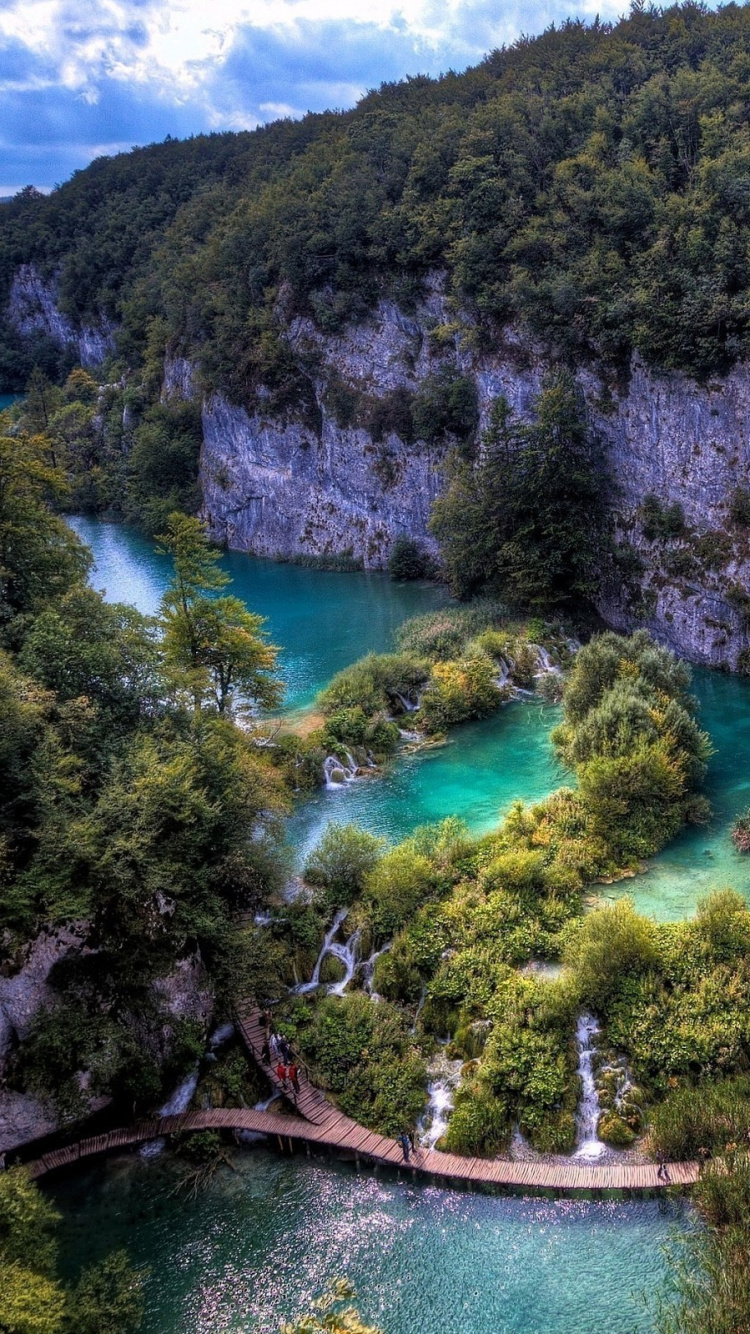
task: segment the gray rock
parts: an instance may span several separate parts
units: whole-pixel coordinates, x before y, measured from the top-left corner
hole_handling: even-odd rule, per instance
[[[75,326],[69,317],[59,311],[57,286],[54,280],[45,280],[32,265],[22,265],[13,279],[6,313],[10,323],[22,334],[43,333],[61,346],[74,348],[80,364],[89,369],[98,369],[114,346],[114,326],[103,317],[97,325]]]

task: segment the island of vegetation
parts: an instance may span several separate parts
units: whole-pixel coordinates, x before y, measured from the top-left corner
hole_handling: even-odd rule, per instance
[[[20,978],[40,948],[53,954],[41,1003],[22,1035],[0,1028],[1,1098],[47,1108],[52,1125],[70,1133],[93,1115],[129,1119],[154,1111],[191,1072],[196,1105],[252,1106],[269,1088],[232,1037],[205,1059],[209,1030],[249,1000],[264,1008],[330,1100],[365,1127],[390,1135],[424,1131],[430,1072],[440,1060],[455,1068],[453,1108],[437,1143],[457,1155],[569,1154],[577,1145],[581,1021],[591,1025],[599,1139],[618,1152],[703,1162],[695,1199],[704,1221],[675,1260],[677,1294],[662,1316],[665,1333],[735,1334],[750,1327],[750,909],[731,888],[717,886],[690,920],[655,924],[622,895],[602,905],[601,888],[630,878],[685,828],[711,816],[702,788],[711,749],[691,693],[691,669],[643,629],[618,635],[593,610],[602,582],[635,578],[638,555],[614,537],[604,464],[573,369],[597,367],[615,385],[635,363],[708,380],[748,357],[748,9],[729,4],[715,15],[692,2],[660,12],[637,5],[617,27],[573,23],[495,55],[467,74],[382,88],[349,113],[163,145],[97,163],[46,199],[26,190],[0,215],[0,299],[28,264],[53,283],[70,329],[116,327],[101,373],[79,366],[70,341],[7,325],[0,338],[0,387],[26,388],[24,400],[0,415],[0,974]],[[361,657],[325,685],[309,727],[278,722],[283,690],[263,620],[232,594],[200,512],[201,420],[197,397],[167,394],[165,369],[188,362],[205,395],[319,429],[314,343],[289,346],[294,320],[334,337],[386,299],[413,311],[439,271],[453,320],[430,328],[430,343],[454,356],[412,390],[369,398],[326,371],[325,396],[336,419],[417,450],[441,449],[445,484],[431,511],[428,549],[404,533],[391,547],[391,577],[444,579],[457,601],[401,625],[391,651]],[[562,784],[538,804],[517,803],[482,837],[450,817],[393,845],[354,824],[332,823],[294,877],[284,842],[284,816],[317,787],[396,763],[402,749],[442,744],[453,728],[488,717],[518,695],[541,697],[559,711],[551,736]],[[58,1263],[55,1213],[18,1161],[0,1173],[0,1328],[8,1334],[130,1334],[141,1322],[143,1279],[120,1252],[68,1283]],[[174,572],[156,618],[107,601],[88,585],[91,557],[63,517],[81,511],[137,523],[171,558]],[[519,324],[548,369],[523,414],[498,393],[484,419],[460,357],[512,339]],[[692,540],[681,509],[644,495],[638,522],[681,578],[731,560],[720,532]],[[367,1329],[344,1283],[325,1292],[298,1330]],[[193,1187],[209,1176],[224,1150],[217,1134],[175,1143]],[[728,503],[727,526],[745,543],[750,499],[740,487]],[[750,849],[750,814],[735,822],[735,847]],[[733,604],[746,616],[750,596],[738,581]]]

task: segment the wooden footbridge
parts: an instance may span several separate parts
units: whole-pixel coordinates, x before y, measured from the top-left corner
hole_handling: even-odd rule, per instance
[[[684,1187],[694,1184],[700,1174],[698,1162],[669,1163],[666,1176],[660,1176],[656,1164],[589,1164],[572,1160],[565,1163],[469,1158],[424,1148],[412,1152],[407,1164],[401,1144],[368,1130],[337,1110],[301,1071],[300,1089],[296,1099],[296,1116],[246,1109],[214,1109],[188,1112],[180,1115],[142,1120],[131,1126],[91,1137],[48,1153],[29,1164],[32,1178],[93,1156],[177,1133],[213,1129],[250,1132],[276,1138],[280,1148],[292,1150],[295,1144],[316,1145],[350,1155],[357,1160],[407,1170],[452,1184],[504,1187],[529,1192],[575,1193],[612,1191],[639,1192],[660,1191],[669,1185]],[[281,1088],[274,1070],[261,1059],[264,1031],[259,1010],[247,1006],[237,1014],[238,1029],[247,1048],[275,1088]]]

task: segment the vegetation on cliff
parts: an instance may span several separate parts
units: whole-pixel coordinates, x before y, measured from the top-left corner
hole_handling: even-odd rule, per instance
[[[369,93],[353,111],[278,123],[249,134],[198,137],[97,161],[46,199],[29,190],[4,207],[0,224],[0,279],[5,295],[14,272],[24,261],[58,276],[62,306],[74,319],[111,318],[122,322],[119,353],[131,364],[143,356],[150,339],[198,353],[206,380],[246,404],[263,383],[279,408],[308,400],[310,367],[280,336],[290,314],[307,313],[326,331],[362,316],[385,291],[409,306],[435,271],[445,271],[455,327],[435,329],[437,338],[466,337],[483,346],[514,321],[562,355],[624,365],[634,348],[651,364],[708,375],[725,369],[747,351],[748,215],[744,194],[750,151],[746,121],[748,10],[731,3],[716,13],[687,2],[661,10],[637,6],[617,24],[571,22],[492,54],[477,68],[436,80],[416,78]],[[23,384],[29,371],[17,343],[4,344],[5,381]]]
[[[166,538],[175,548],[175,580],[156,624],[127,607],[108,604],[85,583],[89,554],[49,505],[64,483],[50,459],[49,436],[0,437],[0,820],[3,888],[0,897],[0,946],[5,969],[21,966],[25,944],[43,928],[82,922],[82,946],[57,965],[51,978],[56,1003],[38,1015],[29,1037],[12,1056],[9,1077],[18,1085],[54,1098],[67,1115],[82,1111],[92,1097],[107,1095],[147,1107],[195,1056],[203,1036],[199,1022],[167,1011],[168,979],[180,960],[207,971],[206,987],[225,996],[242,956],[237,914],[265,901],[270,887],[278,884],[278,818],[286,804],[284,778],[265,750],[231,720],[239,704],[278,697],[272,655],[259,622],[231,597],[216,597],[215,560],[198,520],[174,515]]]

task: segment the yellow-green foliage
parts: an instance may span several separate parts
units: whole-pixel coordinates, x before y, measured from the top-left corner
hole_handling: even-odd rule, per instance
[[[429,681],[422,697],[420,719],[428,731],[440,731],[468,719],[486,717],[498,708],[503,697],[496,683],[497,668],[490,658],[481,653],[474,657],[456,661],[438,662],[432,668]]]
[[[122,1253],[113,1253],[98,1265],[84,1271],[75,1287],[66,1287],[58,1277],[56,1231],[61,1218],[28,1176],[27,1168],[13,1168],[0,1173],[0,1328],[4,1334],[99,1334],[135,1334],[140,1325],[142,1312],[141,1281]]]

